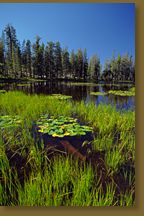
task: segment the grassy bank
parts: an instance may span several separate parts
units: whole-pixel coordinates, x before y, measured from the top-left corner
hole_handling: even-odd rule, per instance
[[[135,174],[134,170],[135,156],[135,113],[131,111],[120,113],[114,107],[102,104],[96,107],[93,103],[86,104],[82,102],[75,103],[71,100],[60,100],[56,97],[39,95],[26,95],[21,92],[8,92],[0,95],[0,116],[19,116],[20,120],[19,126],[3,127],[0,121],[1,130],[0,135],[0,182],[0,205],[7,205],[50,206],[57,206],[61,205],[68,206],[109,206],[113,205],[126,206],[133,206],[135,202],[134,190],[135,192]],[[49,155],[48,149],[45,149],[42,142],[40,146],[35,140],[32,131],[32,126],[42,114],[47,114],[56,118],[60,116],[77,118],[80,122],[93,128],[92,152],[88,155],[87,160],[83,162],[67,154],[57,154]]]

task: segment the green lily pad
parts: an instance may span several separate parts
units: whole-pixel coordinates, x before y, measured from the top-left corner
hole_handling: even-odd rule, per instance
[[[103,92],[91,92],[90,95],[99,96],[103,96],[107,95],[107,93]]]
[[[8,115],[4,116],[0,116],[0,127],[1,129],[10,128],[18,127],[22,122],[21,118],[18,116],[13,116]]]
[[[36,123],[38,126],[38,132],[45,133],[54,137],[74,136],[81,136],[86,135],[87,132],[92,132],[92,127],[87,126],[83,125],[80,125],[77,121],[77,119],[69,117],[61,116],[60,116],[57,118],[51,117],[50,119],[46,114],[44,118],[44,116],[40,117],[40,118]]]
[[[51,98],[52,97],[56,99],[63,100],[71,99],[72,97],[72,96],[60,94],[51,94]]]
[[[6,93],[8,91],[4,90],[0,90],[0,93]]]
[[[131,88],[131,89],[127,91],[117,90],[111,90],[107,92],[110,94],[111,94],[119,96],[135,96],[135,88]]]

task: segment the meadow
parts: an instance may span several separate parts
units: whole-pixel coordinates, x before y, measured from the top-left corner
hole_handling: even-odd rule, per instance
[[[118,111],[114,106],[103,104],[96,105],[92,102],[85,104],[84,101],[74,101],[69,97],[60,96],[56,95],[51,96],[47,95],[35,94],[31,95],[16,91],[0,92],[0,160],[0,205],[13,206],[133,206],[135,203],[135,111]],[[64,118],[75,118],[81,123],[92,129],[92,135],[93,139],[90,142],[92,149],[86,156],[86,160],[82,160],[74,155],[67,152],[53,151],[49,149],[49,146],[45,146],[43,141],[36,140],[33,131],[33,124],[43,115],[47,115],[54,119],[58,119],[60,115]],[[8,118],[9,121],[3,120]]]

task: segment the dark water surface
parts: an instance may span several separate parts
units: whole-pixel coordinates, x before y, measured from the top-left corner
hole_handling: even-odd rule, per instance
[[[23,92],[31,94],[46,94],[44,95],[53,94],[58,94],[58,93],[72,96],[73,100],[78,101],[84,100],[85,103],[92,101],[97,105],[101,103],[108,104],[110,104],[114,106],[119,110],[135,110],[135,97],[119,96],[114,95],[110,94],[103,96],[96,96],[90,95],[90,92],[107,92],[110,90],[127,90],[132,87],[133,87],[133,84],[123,84],[125,83],[117,84],[104,84],[84,83],[60,82],[39,81],[34,81],[36,82],[18,83],[0,83],[0,89],[4,89],[8,91],[17,90],[23,91]]]

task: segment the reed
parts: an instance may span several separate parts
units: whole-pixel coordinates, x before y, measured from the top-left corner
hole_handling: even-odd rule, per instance
[[[19,116],[21,123],[16,127],[2,129],[0,133],[0,196],[0,205],[43,206],[109,206],[113,205],[130,206],[134,204],[134,186],[135,182],[134,175],[131,170],[124,170],[123,179],[129,186],[124,193],[117,194],[117,183],[113,179],[119,172],[121,167],[128,162],[135,164],[135,115],[134,111],[118,112],[114,106],[101,104],[96,107],[94,103],[74,102],[71,100],[60,100],[51,96],[37,95],[27,95],[21,92],[7,92],[0,95],[0,116]],[[44,148],[44,143],[38,143],[34,140],[32,129],[33,125],[39,118],[43,114],[47,114],[56,118],[59,116],[72,117],[76,118],[81,122],[93,128],[93,139],[92,144],[93,154],[104,152],[105,173],[99,171],[94,167],[99,166],[98,162],[93,160],[86,163],[67,155],[63,155],[50,159]],[[23,165],[18,169],[14,166],[12,162],[16,156],[21,159],[14,163],[18,164],[23,162]],[[102,183],[103,174],[111,180],[107,182],[105,189]],[[11,155],[7,154],[11,151]],[[0,121],[0,128],[2,124]]]

